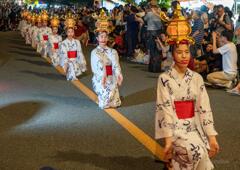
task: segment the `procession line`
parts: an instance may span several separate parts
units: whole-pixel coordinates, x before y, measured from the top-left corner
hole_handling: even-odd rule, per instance
[[[165,161],[163,158],[163,148],[153,139],[142,130],[139,128],[115,109],[104,109],[105,112],[113,119],[119,124],[126,130],[134,137],[143,145],[154,155],[159,159],[165,162]],[[81,91],[93,101],[96,103],[98,103],[96,94],[86,86],[78,80],[71,81],[71,83]],[[56,69],[59,73],[64,75],[65,74],[63,69],[59,66],[56,67]],[[51,60],[48,58],[44,58],[48,61],[47,62],[51,64]]]

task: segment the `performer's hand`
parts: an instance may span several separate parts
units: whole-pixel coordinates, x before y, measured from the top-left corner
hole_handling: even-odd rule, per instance
[[[102,85],[105,89],[106,85],[106,81],[107,79],[105,75],[102,80]]]
[[[172,137],[167,137],[169,138],[165,138],[165,142],[164,153],[164,159],[167,160],[171,159],[172,157]]]
[[[168,145],[165,145],[164,150],[164,160],[168,160],[172,158],[172,144]]]
[[[118,86],[121,86],[123,80],[123,76],[121,74],[119,75],[118,76],[118,82],[117,80]]]
[[[56,49],[52,48],[52,53],[55,53],[56,51]]]
[[[215,136],[209,136],[209,141],[210,149],[208,153],[210,158],[215,156],[219,151],[219,145],[217,141]]]
[[[63,68],[65,73],[67,70],[67,64],[64,64]]]

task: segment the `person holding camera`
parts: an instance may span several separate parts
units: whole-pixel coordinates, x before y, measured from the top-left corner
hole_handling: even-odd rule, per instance
[[[224,7],[223,5],[219,5],[217,8],[217,17],[215,21],[216,23],[216,29],[215,31],[220,33],[224,31],[225,30],[229,31],[233,31],[233,25],[231,19],[227,13],[225,13]]]
[[[209,83],[216,85],[225,87],[230,89],[233,85],[233,81],[236,79],[237,73],[237,52],[235,44],[231,42],[231,41],[233,37],[233,33],[230,31],[224,30],[219,37],[220,44],[222,45],[221,47],[217,48],[217,33],[215,32],[212,33],[213,45],[213,53],[215,54],[219,54],[219,52],[222,56],[222,61],[223,71],[219,71],[208,74],[207,79]]]

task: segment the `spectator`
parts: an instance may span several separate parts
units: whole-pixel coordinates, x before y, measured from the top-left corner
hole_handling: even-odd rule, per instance
[[[238,56],[238,69],[239,69],[240,69],[240,15],[239,16],[237,22],[236,21],[235,32],[236,40],[237,40],[236,44]],[[240,72],[239,70],[239,74]]]
[[[136,7],[135,6],[131,6],[130,9],[130,14],[126,16],[125,20],[127,23],[126,40],[127,38],[127,56],[129,59],[133,58],[134,51],[137,45],[138,33],[138,22],[136,20],[136,16],[135,16],[138,11]]]
[[[208,19],[208,10],[207,6],[203,5],[203,7],[202,5],[200,9],[201,13],[201,18],[204,24],[204,30],[208,30],[209,26]]]
[[[148,42],[148,48],[150,56],[150,61],[148,69],[151,72],[161,72],[161,60],[162,60],[160,52],[157,48],[155,40],[156,40],[157,36],[159,36],[161,32],[162,28],[162,24],[160,18],[154,14],[159,10],[157,3],[152,2],[150,5],[150,10],[149,10],[144,18],[147,24]]]
[[[202,52],[202,43],[204,36],[204,24],[200,17],[201,17],[201,12],[199,11],[193,11],[193,12],[192,16],[193,20],[192,35],[191,35],[195,40],[195,44],[191,46],[191,53],[194,58],[197,55],[196,51],[200,49]]]
[[[81,18],[80,17],[77,23],[77,25],[75,31],[75,35],[76,39],[78,39],[83,45],[87,46],[88,44],[89,36],[87,28],[83,23]]]
[[[210,73],[207,77],[207,79],[210,83],[222,86],[228,88],[232,88],[233,84],[234,79],[235,80],[237,73],[237,52],[235,44],[231,42],[233,36],[232,32],[225,30],[223,30],[219,38],[221,46],[220,48],[217,48],[216,43],[217,33],[215,32],[212,33],[213,41],[213,53],[218,54],[216,53],[220,53],[222,56],[223,71],[219,71],[212,73]]]
[[[216,31],[220,33],[225,30],[232,31],[233,31],[233,27],[232,22],[228,14],[226,13],[225,12],[223,5],[219,5],[217,9],[217,14],[216,27]]]

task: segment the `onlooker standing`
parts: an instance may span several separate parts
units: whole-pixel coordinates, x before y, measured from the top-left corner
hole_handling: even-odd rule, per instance
[[[136,48],[138,36],[138,22],[136,20],[136,16],[135,16],[138,10],[137,9],[135,6],[131,6],[130,9],[130,13],[125,19],[125,20],[127,23],[127,29],[126,33],[127,43],[127,56],[128,58],[132,58],[134,53],[134,49]]]
[[[193,12],[192,16],[193,20],[192,35],[191,36],[195,39],[195,43],[192,47],[191,45],[191,53],[194,58],[197,54],[196,53],[198,49],[199,51],[199,48],[202,52],[202,43],[204,36],[204,24],[202,20],[201,19],[201,12],[199,11],[193,11]]]
[[[150,56],[150,61],[148,69],[151,72],[161,72],[161,62],[162,58],[160,53],[158,49],[155,41],[157,37],[158,36],[160,35],[162,27],[162,23],[160,19],[155,13],[159,9],[156,2],[151,2],[150,6],[150,10],[149,10],[144,18],[147,24],[148,42],[148,48]]]
[[[235,32],[236,40],[237,40],[236,44],[238,56],[238,69],[240,69],[240,14],[237,21],[236,20]]]
[[[231,88],[233,84],[232,85],[233,80],[235,80],[237,73],[237,52],[235,44],[231,42],[233,35],[233,33],[229,31],[225,30],[223,30],[219,38],[220,42],[222,45],[219,49],[218,47],[217,49],[216,42],[217,33],[215,32],[212,33],[213,43],[213,53],[217,54],[218,53],[222,54],[222,57],[223,71],[216,72],[212,73],[207,76],[207,79],[210,83],[220,85],[229,88]]]
[[[208,7],[204,5],[203,6],[202,5],[200,9],[201,13],[201,18],[204,24],[204,30],[208,30],[209,26],[208,13]]]
[[[219,5],[217,9],[217,15],[218,17],[216,23],[216,31],[220,33],[225,30],[232,31],[233,31],[233,27],[232,22],[230,18],[227,13],[226,14],[223,6],[224,5]]]

